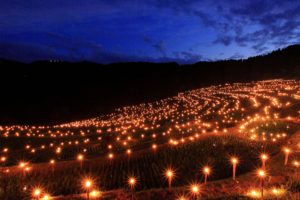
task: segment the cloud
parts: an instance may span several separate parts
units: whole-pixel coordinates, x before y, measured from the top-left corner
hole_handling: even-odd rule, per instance
[[[162,41],[155,41],[149,37],[144,37],[144,42],[148,44],[151,44],[149,45],[155,49],[155,50],[163,55],[167,54],[166,53],[167,48],[166,47],[165,42],[161,40]]]
[[[232,7],[230,10],[232,14],[237,15],[248,17],[254,17],[262,15],[267,12],[270,11],[272,5],[266,0],[252,0],[254,1],[250,1],[245,5],[244,5],[237,7]]]
[[[266,51],[271,45],[275,48],[279,48],[285,45],[292,43],[291,40],[298,41],[297,37],[300,33],[300,1],[294,0],[280,1],[282,0],[255,0],[247,1],[229,0],[219,1],[215,0],[211,1],[201,1],[201,3],[193,0],[179,1],[174,1],[164,0],[157,4],[160,8],[171,9],[175,11],[187,14],[198,18],[202,24],[208,28],[212,28],[216,33],[216,38],[212,42],[213,45],[220,44],[228,46],[234,43],[242,47],[250,47],[258,53]],[[207,10],[211,11],[208,14]]]
[[[186,51],[183,51],[179,53],[182,55],[184,61],[185,59],[187,63],[193,63],[201,61],[203,58],[203,56],[199,54],[194,53]]]
[[[179,63],[183,64],[194,63],[204,60],[203,56],[201,54],[192,52],[191,50],[187,51],[174,51],[173,54],[175,58],[173,60]]]
[[[213,42],[213,44],[217,44],[219,43],[224,45],[225,46],[229,46],[233,41],[233,37],[228,35],[218,35],[217,39]]]
[[[242,34],[234,34],[235,42],[241,46],[247,45],[254,49],[258,53],[266,51],[268,46],[271,44],[278,48],[291,42],[291,38],[295,38],[299,34],[300,22],[300,15],[299,11],[300,7],[300,2],[294,1],[270,1],[254,0],[243,6],[232,7],[230,10],[230,14],[235,18],[232,20],[238,22],[239,18],[244,18],[246,23],[236,23],[236,27],[257,27],[255,28],[248,28],[248,31]]]

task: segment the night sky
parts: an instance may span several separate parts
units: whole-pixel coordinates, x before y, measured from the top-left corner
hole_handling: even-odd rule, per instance
[[[0,58],[18,60],[28,62],[36,60],[55,59],[74,61],[86,60],[105,63],[125,61],[140,61],[163,62],[176,61],[182,63],[191,63],[202,60],[235,59],[248,57],[269,52],[276,49],[300,42],[300,0],[208,0],[201,1],[197,0],[1,0],[0,7]]]

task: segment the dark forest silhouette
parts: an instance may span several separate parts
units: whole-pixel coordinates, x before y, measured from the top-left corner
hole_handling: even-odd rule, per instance
[[[175,63],[147,63],[143,62],[133,63],[117,63],[105,65],[88,62],[71,63],[67,62],[57,62],[39,61],[28,64],[5,60],[0,60],[0,89],[1,93],[0,104],[0,124],[25,124],[58,123],[93,117],[109,112],[120,106],[131,105],[144,102],[148,102],[174,95],[181,91],[198,88],[204,86],[229,82],[240,82],[278,78],[300,78],[300,45],[293,45],[266,55],[258,56],[242,60],[228,60],[212,62],[200,62],[190,65],[179,65]]]

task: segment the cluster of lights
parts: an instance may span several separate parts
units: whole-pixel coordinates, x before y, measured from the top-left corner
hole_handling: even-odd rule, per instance
[[[110,114],[97,118],[65,124],[53,126],[0,126],[0,137],[27,137],[31,140],[37,140],[41,138],[50,138],[54,141],[36,146],[25,144],[25,152],[29,154],[29,159],[36,154],[42,154],[48,151],[54,151],[57,157],[52,159],[60,160],[65,151],[72,148],[77,149],[84,153],[89,145],[94,145],[98,143],[102,143],[102,135],[108,133],[114,141],[108,148],[108,158],[112,159],[114,154],[113,150],[123,148],[126,155],[131,155],[139,144],[139,141],[144,142],[147,140],[152,141],[151,149],[156,150],[159,144],[160,138],[169,137],[168,141],[171,146],[175,146],[188,142],[192,142],[198,139],[201,134],[211,131],[215,133],[220,132],[227,133],[227,125],[243,123],[240,127],[245,127],[250,123],[259,120],[265,120],[274,118],[278,118],[278,113],[272,113],[272,108],[284,108],[292,105],[292,101],[297,100],[295,94],[299,89],[299,82],[290,80],[279,80],[262,81],[254,83],[242,84],[227,84],[220,86],[214,86],[185,92],[173,97],[151,103],[121,108]],[[286,137],[286,133],[269,134],[271,135],[264,134],[261,139],[265,140],[270,136],[273,141]],[[249,116],[255,110],[259,111],[263,108],[265,116]],[[14,154],[14,149],[8,147],[4,147],[2,152]],[[242,106],[242,102],[249,100],[253,107]],[[162,130],[162,123],[168,119],[170,125]],[[291,97],[290,101],[282,102],[281,97]],[[5,163],[8,159],[15,159],[7,155],[2,157],[6,161],[0,160]],[[253,132],[250,139],[256,139],[260,136]],[[206,121],[212,116],[216,116],[214,120]],[[66,158],[63,159],[72,159],[72,157]],[[270,104],[265,103],[266,100]]]
[[[43,191],[41,188],[37,188],[33,189],[32,193],[32,197],[37,200],[50,200],[51,198],[51,196]]]
[[[185,92],[173,97],[151,103],[125,107],[118,109],[113,113],[92,119],[53,126],[0,126],[0,137],[4,139],[10,137],[20,138],[25,137],[31,142],[23,145],[21,149],[15,149],[8,146],[1,146],[0,164],[5,167],[8,160],[14,160],[14,156],[20,151],[28,156],[28,160],[43,155],[56,155],[52,158],[46,159],[53,172],[56,165],[64,159],[80,163],[80,169],[90,157],[89,152],[90,147],[102,145],[104,152],[100,156],[110,160],[117,159],[119,154],[125,154],[130,157],[144,144],[150,144],[146,146],[153,152],[158,152],[164,148],[171,148],[199,140],[201,136],[210,134],[221,135],[230,133],[229,127],[238,125],[241,136],[245,135],[254,141],[271,141],[276,142],[287,137],[287,132],[274,133],[268,132],[258,133],[260,126],[269,126],[277,120],[295,120],[289,116],[282,119],[280,110],[290,107],[295,101],[299,101],[300,81],[272,80],[250,83],[228,84],[204,88]],[[259,195],[263,196],[264,182],[269,155],[264,153],[260,155],[261,167],[257,174],[261,181],[262,189]],[[33,169],[34,164],[22,160],[16,167],[25,175]],[[97,193],[92,180],[85,180],[84,187],[89,198]],[[229,159],[232,167],[232,179],[236,180],[236,172],[240,161],[238,157],[234,156]],[[169,168],[164,171],[170,189],[172,187],[172,183],[176,176],[175,170]],[[204,183],[207,183],[209,177],[213,171],[210,166],[205,166],[201,169],[204,176]],[[283,150],[284,156],[284,165],[288,165],[292,150],[286,146]],[[128,185],[133,191],[138,180],[134,177],[128,177]],[[34,146],[32,141],[46,138],[50,139],[50,143],[45,143]],[[200,186],[197,184],[192,184],[191,193],[200,194]],[[38,188],[35,196],[41,199],[42,191]],[[69,151],[77,153],[68,157],[63,155]],[[299,161],[293,161],[293,165],[297,168],[300,166]],[[109,138],[110,143],[106,144],[104,138]],[[170,122],[167,127],[163,126],[166,121]],[[10,168],[6,167],[5,172],[10,173]],[[290,129],[287,125],[286,130]]]
[[[275,187],[270,189],[266,191],[265,190],[265,194],[263,194],[257,189],[252,189],[248,192],[247,193],[246,195],[254,199],[262,199],[263,197],[267,197],[269,200],[269,198],[274,199],[280,198],[281,199],[286,192],[286,190],[282,188],[277,188]]]

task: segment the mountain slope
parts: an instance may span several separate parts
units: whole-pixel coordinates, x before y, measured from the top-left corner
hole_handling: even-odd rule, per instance
[[[152,101],[174,95],[181,91],[197,88],[212,84],[219,84],[229,82],[238,82],[277,78],[300,78],[300,45],[294,45],[278,50],[266,55],[258,56],[243,60],[228,60],[212,62],[200,62],[189,65],[179,65],[175,63],[147,63],[143,62],[131,63],[117,63],[105,65],[87,62],[72,63],[66,62],[57,62],[39,61],[28,64],[5,60],[0,60],[0,90],[2,94],[0,100],[0,124],[29,123],[33,124],[48,123],[57,123],[92,117],[104,113],[110,112],[116,107]]]

